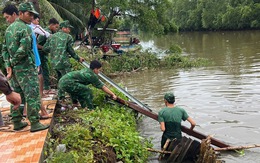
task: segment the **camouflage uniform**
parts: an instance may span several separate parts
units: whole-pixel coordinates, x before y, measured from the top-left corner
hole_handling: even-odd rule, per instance
[[[34,60],[34,55],[32,49],[32,32],[31,28],[18,18],[17,20],[8,27],[5,33],[5,38],[3,46],[3,50],[2,52],[4,59],[6,67],[12,67],[12,75],[11,84],[14,89],[14,91],[20,94],[22,99],[22,103],[27,103],[28,117],[31,123],[39,122],[39,117],[38,113],[40,109],[41,101],[40,103],[39,85],[38,80],[37,71]],[[12,106],[11,108],[12,121],[15,123],[21,121],[22,117],[22,112],[23,108],[16,110],[12,110]]]
[[[44,52],[43,50],[39,49],[40,58],[41,62],[41,66],[43,74],[44,84],[44,90],[49,90],[50,88],[49,70],[48,61],[48,53]],[[44,46],[44,43],[45,45],[47,39],[46,36],[40,35],[39,34],[38,40],[38,44],[42,46]],[[44,30],[52,34],[54,33],[48,28],[45,28]]]
[[[69,61],[70,56],[79,61],[80,59],[78,55],[75,52],[72,46],[74,42],[72,36],[60,30],[60,31],[52,35],[47,41],[44,45],[43,50],[46,52],[50,52],[51,61],[51,65],[56,72],[58,81],[62,76],[71,71],[71,66],[70,59]],[[66,94],[62,91],[59,91],[59,97],[62,97],[62,99],[65,95]],[[61,28],[64,23],[63,24],[63,21],[60,25]]]
[[[63,76],[60,80],[58,86],[59,90],[62,90],[70,94],[70,96],[72,99],[72,101],[79,101],[81,105],[82,108],[88,107],[88,109],[94,109],[93,105],[92,104],[93,96],[91,91],[92,90],[85,85],[87,85],[91,84],[97,88],[101,89],[104,85],[104,83],[100,81],[97,75],[91,69],[87,68],[80,70],[71,72]]]

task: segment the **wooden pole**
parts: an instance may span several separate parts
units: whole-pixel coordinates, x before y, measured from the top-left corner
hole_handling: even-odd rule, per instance
[[[235,150],[239,150],[244,149],[255,148],[260,147],[260,144],[254,144],[254,145],[240,146],[233,146],[222,148],[217,148],[213,149],[216,151],[220,151]]]
[[[170,142],[170,139],[167,139],[163,147],[162,152],[167,151],[166,150]],[[161,153],[159,157],[159,161],[160,159],[161,161],[164,156],[163,153]]]

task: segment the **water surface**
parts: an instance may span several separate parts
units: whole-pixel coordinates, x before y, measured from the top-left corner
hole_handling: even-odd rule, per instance
[[[148,104],[151,109],[156,113],[164,106],[163,95],[167,92],[173,92],[176,96],[176,105],[182,106],[197,123],[196,130],[205,134],[211,134],[216,138],[234,146],[256,144],[260,144],[260,128],[259,124],[260,112],[260,46],[260,31],[238,31],[234,32],[194,32],[182,33],[159,38],[143,37],[142,44],[143,46],[162,51],[174,44],[179,44],[184,50],[183,54],[195,57],[202,57],[214,61],[214,65],[200,68],[193,68],[188,70],[178,69],[163,69],[156,71],[146,71],[135,73],[128,77],[115,79],[121,83],[126,86],[128,91],[143,103]],[[153,138],[154,148],[160,149],[160,141],[162,133],[159,128],[159,124],[152,119],[145,117],[141,123],[139,128],[143,136],[149,138]],[[245,155],[241,157],[238,153],[228,152],[222,153],[222,157],[227,163],[260,162],[260,148],[245,150]],[[152,156],[149,162],[158,162],[156,156]],[[189,122],[183,122],[183,125],[189,126]]]

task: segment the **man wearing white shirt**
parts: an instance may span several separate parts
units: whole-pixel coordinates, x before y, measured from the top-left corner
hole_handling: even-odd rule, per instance
[[[45,36],[47,39],[50,35],[50,33],[49,32],[44,30],[39,24],[39,16],[35,14],[33,19],[30,25],[30,26],[32,29],[36,37],[36,39],[37,39],[39,35]],[[42,69],[40,65],[36,65],[38,66],[38,73],[39,81],[40,93],[41,97],[49,97],[43,93],[43,78]],[[40,60],[39,56],[38,49],[35,49],[35,55],[36,53],[38,57]],[[38,46],[38,45],[39,44],[35,45],[35,48],[39,47]]]
[[[34,15],[34,19],[33,19],[31,24],[29,25],[31,26],[33,30],[36,35],[36,37],[39,35],[45,36],[47,38],[51,35],[48,31],[44,30],[39,24],[39,17],[38,15]]]

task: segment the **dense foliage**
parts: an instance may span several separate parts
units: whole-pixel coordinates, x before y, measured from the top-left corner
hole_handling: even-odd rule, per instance
[[[109,1],[109,3],[105,0],[68,0],[64,1],[54,0],[29,0],[34,2],[39,7],[42,19],[42,24],[46,24],[49,18],[54,17],[61,21],[62,19],[66,19],[70,20],[75,28],[73,32],[78,34],[82,32],[87,25],[89,20],[92,7],[101,9],[103,15],[107,17],[106,21],[98,23],[95,27],[104,27],[107,23],[110,28],[138,30],[158,34],[166,34],[170,32],[176,32],[179,30],[186,30],[190,31],[199,30],[223,30],[260,29],[260,0],[176,0],[130,0],[126,1],[118,0]],[[25,0],[20,0],[18,1],[12,1],[20,3]]]
[[[135,162],[146,162],[149,152],[145,149],[152,146],[147,139],[142,138],[136,130],[137,125],[134,112],[130,109],[119,106],[107,101],[104,101],[104,95],[102,92],[95,89],[95,96],[94,103],[98,105],[95,111],[92,112],[84,110],[67,110],[55,116],[55,124],[53,128],[49,143],[45,153],[48,157],[46,162],[52,162],[57,163],[62,162],[66,163],[75,162],[116,162],[121,160],[126,163]],[[64,144],[66,147],[66,151],[61,151],[59,144]]]
[[[175,32],[179,30],[227,30],[250,29],[260,29],[260,1],[256,0],[217,0],[219,1],[211,0],[146,0],[142,1],[136,0],[123,1],[119,0],[115,0],[108,3],[104,0],[97,0],[96,7],[100,7],[104,15],[108,16],[112,14],[113,11],[117,11],[119,15],[113,18],[111,24],[108,26],[120,29],[137,29],[141,31],[151,32],[157,34],[166,34],[170,32]],[[64,5],[63,6],[73,13],[77,14],[81,13],[81,16],[77,16],[84,22],[88,21],[89,13],[85,10],[90,11],[92,3],[92,1],[78,1],[72,3],[81,3],[85,11],[78,7],[76,11],[81,11],[79,12],[73,12],[73,5],[69,8]],[[50,0],[51,2],[60,4],[63,3],[54,0]],[[66,4],[72,4],[71,2]]]
[[[260,1],[258,0],[198,0],[172,0],[173,18],[175,23],[176,23],[180,30],[228,30],[249,29],[260,29]]]

